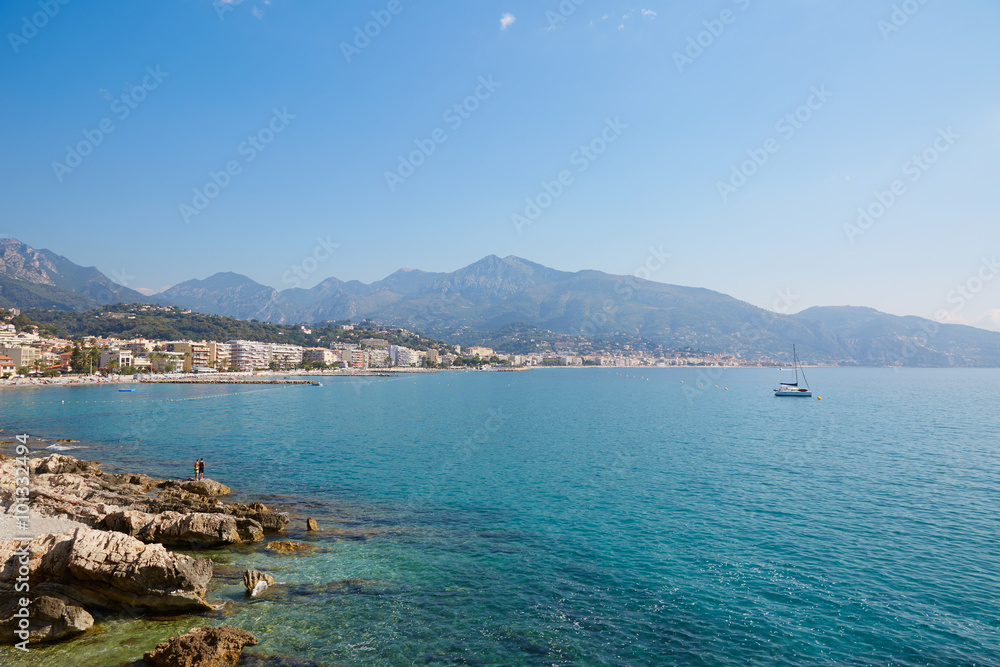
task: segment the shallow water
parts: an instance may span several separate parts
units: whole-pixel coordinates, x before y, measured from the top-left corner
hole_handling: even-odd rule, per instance
[[[278,556],[257,545],[209,553],[220,565],[211,598],[225,607],[203,618],[104,621],[82,640],[20,654],[5,649],[0,660],[29,665],[114,665],[139,656],[156,642],[198,624],[234,623],[262,639],[252,653],[290,655],[327,664],[656,664],[1000,664],[1000,513],[999,370],[811,369],[808,377],[822,401],[771,397],[779,372],[759,369],[555,369],[516,373],[449,373],[391,378],[329,379],[323,387],[144,386],[132,394],[109,387],[42,388],[0,392],[0,437],[19,429],[37,437],[81,440],[70,454],[158,476],[187,477],[194,458],[205,457],[208,477],[298,513],[288,537],[314,545],[308,554]],[[270,572],[283,584],[250,602],[238,577],[247,566]],[[315,516],[322,530],[315,536],[303,531],[303,517]]]

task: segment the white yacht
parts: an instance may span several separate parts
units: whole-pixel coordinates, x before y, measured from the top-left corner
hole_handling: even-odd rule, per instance
[[[799,377],[800,369],[797,358],[797,352],[793,344],[793,366],[795,373],[795,382],[781,382],[779,388],[774,389],[774,396],[811,397],[812,393],[808,385],[804,370],[801,371],[803,383],[806,384],[804,388],[799,386]]]

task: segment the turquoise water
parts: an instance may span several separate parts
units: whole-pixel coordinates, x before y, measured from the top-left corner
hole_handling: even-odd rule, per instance
[[[46,438],[69,437],[86,442],[74,455],[160,476],[189,476],[192,459],[205,457],[210,475],[245,494],[319,520],[320,535],[309,537],[296,517],[289,536],[315,546],[307,555],[277,556],[255,546],[209,554],[221,565],[212,600],[226,602],[223,612],[195,620],[109,620],[85,642],[34,650],[23,664],[114,665],[149,648],[149,638],[206,622],[237,624],[262,639],[252,653],[295,656],[328,665],[413,664],[527,665],[1000,664],[1000,370],[812,369],[808,377],[822,401],[771,397],[778,375],[775,370],[555,369],[516,373],[447,373],[393,378],[329,379],[323,387],[144,386],[132,394],[101,386],[0,391],[0,427]],[[263,568],[284,584],[249,602],[236,578],[245,567]]]

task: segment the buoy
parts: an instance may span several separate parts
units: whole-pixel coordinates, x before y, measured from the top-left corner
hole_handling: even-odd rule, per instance
[[[820,400],[821,402],[822,398],[817,396],[817,400]]]
[[[728,391],[728,388],[724,388],[725,391]]]

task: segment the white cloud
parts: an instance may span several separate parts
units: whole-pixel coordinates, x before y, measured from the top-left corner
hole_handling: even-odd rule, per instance
[[[170,285],[169,285],[158,288],[149,288],[141,287],[135,288],[135,291],[147,296],[150,296],[154,294],[158,294],[163,292],[170,288]]]
[[[655,11],[646,9],[641,9],[642,15],[643,17],[656,18],[657,14]]]
[[[1000,331],[1000,308],[992,308],[977,316],[966,317],[960,314],[960,308],[953,310],[941,310],[935,313],[935,318],[939,323],[946,324],[958,324],[996,331]]]
[[[511,25],[516,22],[516,17],[510,13],[506,13],[501,16],[500,22],[501,30],[506,30]]]
[[[254,17],[258,19],[262,19],[263,17],[263,11],[261,10],[256,6],[254,6],[251,11],[251,13]]]
[[[976,322],[976,326],[996,331],[1000,331],[1000,308],[994,308],[986,311]]]

